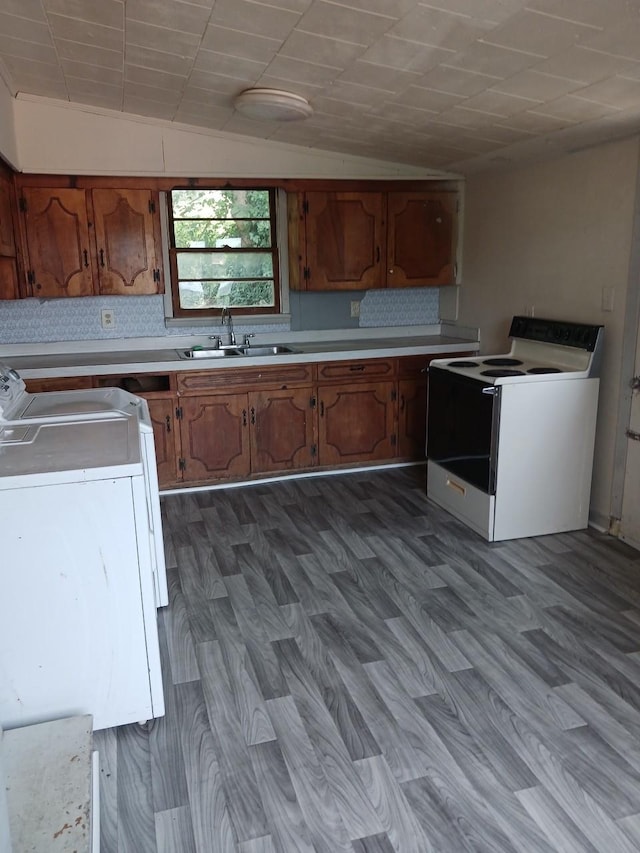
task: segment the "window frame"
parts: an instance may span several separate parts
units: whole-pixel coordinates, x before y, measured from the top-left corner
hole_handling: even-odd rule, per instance
[[[279,226],[278,188],[274,186],[238,186],[227,183],[223,186],[199,187],[201,189],[213,191],[232,190],[243,191],[254,190],[269,193],[271,246],[268,248],[260,247],[240,249],[245,254],[270,252],[272,257],[274,289],[274,305],[245,307],[241,306],[228,306],[235,316],[247,318],[258,317],[270,318],[282,315],[284,301],[283,284],[281,273],[281,240],[282,230]],[[193,190],[194,186],[173,186],[166,194],[167,230],[167,250],[169,265],[169,286],[172,317],[177,320],[183,321],[190,318],[194,321],[220,318],[224,307],[216,308],[190,309],[181,307],[180,301],[177,254],[197,253],[224,254],[226,249],[206,248],[198,248],[192,249],[175,247],[175,238],[172,192],[184,190]]]

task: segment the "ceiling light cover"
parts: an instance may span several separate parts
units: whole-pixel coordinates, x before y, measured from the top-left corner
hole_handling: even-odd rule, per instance
[[[304,97],[284,90],[265,88],[253,88],[242,91],[236,98],[234,103],[235,109],[243,115],[253,119],[275,121],[295,121],[310,117],[313,112],[312,107]]]

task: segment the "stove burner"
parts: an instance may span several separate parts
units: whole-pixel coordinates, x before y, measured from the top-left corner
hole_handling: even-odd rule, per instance
[[[498,367],[509,367],[523,364],[521,360],[514,358],[500,357],[496,357],[483,360],[483,364],[490,365]]]
[[[481,371],[481,375],[492,377],[505,377],[512,376],[525,375],[524,371],[511,369],[490,369],[488,370]]]
[[[535,367],[527,370],[527,374],[541,374],[560,373],[564,372],[559,368],[555,367]]]
[[[450,362],[448,366],[456,368],[473,368],[479,366],[478,362],[470,361],[469,360],[465,361]]]

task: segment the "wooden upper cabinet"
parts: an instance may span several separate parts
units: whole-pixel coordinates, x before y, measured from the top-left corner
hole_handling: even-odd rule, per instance
[[[163,292],[160,256],[159,215],[156,211],[156,194],[148,190],[114,189],[95,189],[23,187],[20,206],[23,213],[24,236],[27,252],[27,283],[35,297],[72,297],[103,294],[126,294],[139,295]]]
[[[22,207],[25,217],[25,232],[28,255],[28,278],[34,296],[51,297],[75,297],[93,294],[92,256],[85,194],[84,190],[64,188],[51,189],[30,187],[22,190]]]
[[[298,288],[312,291],[355,290],[380,287],[383,281],[383,224],[384,194],[377,192],[318,192],[306,192],[302,205],[304,239],[300,244],[302,272]]]
[[[455,253],[457,197],[453,192],[389,192],[387,202],[388,229],[387,234],[387,283],[389,287],[436,286],[455,283]]]
[[[155,232],[155,215],[156,207],[152,192],[146,190],[96,189],[92,191],[98,279],[98,290],[100,294],[153,294],[161,291],[161,276],[158,256],[159,246]]]
[[[5,257],[15,257],[16,253],[14,234],[12,206],[12,198],[13,186],[10,177],[0,170],[0,256]]]

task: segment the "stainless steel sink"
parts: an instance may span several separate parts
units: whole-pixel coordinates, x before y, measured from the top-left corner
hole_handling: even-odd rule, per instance
[[[279,345],[260,346],[260,345],[240,347],[241,353],[246,356],[267,356],[281,354],[288,354],[298,352],[295,349],[285,345]]]
[[[240,348],[235,348],[231,349],[199,349],[177,350],[179,357],[185,359],[216,358],[235,357],[242,356],[243,354]]]
[[[214,349],[204,349],[194,348],[187,350],[177,350],[179,357],[185,359],[220,358],[251,356],[255,357],[294,353],[298,351],[293,348],[285,345],[276,345],[262,346],[258,345],[254,346],[248,346],[226,347]]]

